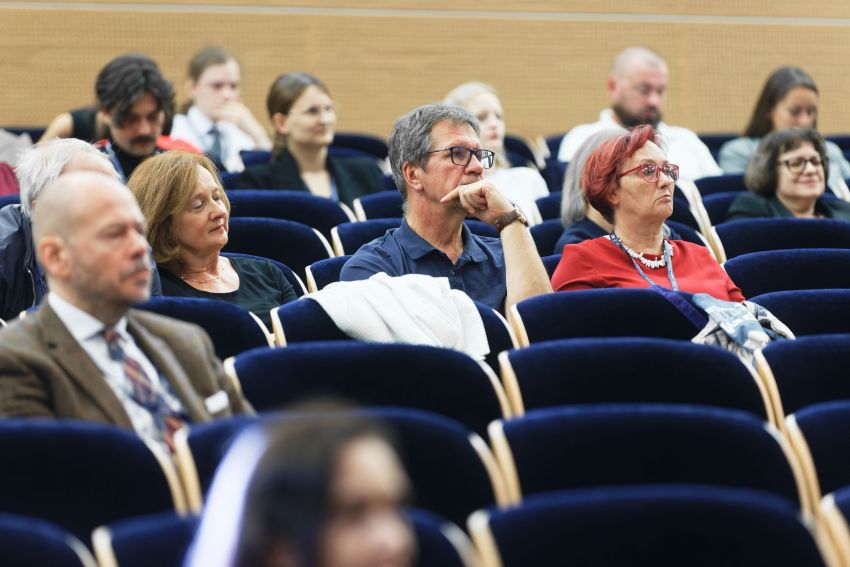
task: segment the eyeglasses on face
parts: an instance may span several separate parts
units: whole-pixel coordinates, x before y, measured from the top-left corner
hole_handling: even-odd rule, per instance
[[[494,152],[486,149],[472,149],[460,146],[454,146],[447,148],[434,150],[427,152],[429,154],[448,151],[450,152],[451,160],[453,164],[464,167],[468,166],[472,159],[473,155],[478,159],[484,169],[488,169],[492,167],[494,162]]]
[[[656,183],[659,179],[660,173],[662,172],[675,183],[679,178],[679,166],[665,162],[660,166],[651,162],[645,162],[618,175],[618,178],[625,176],[636,171],[646,181],[650,183]]]
[[[808,163],[811,163],[814,168],[817,169],[823,167],[824,163],[829,161],[827,158],[822,158],[819,156],[814,156],[810,158],[800,157],[779,161],[778,164],[783,164],[793,173],[802,173],[805,169]]]

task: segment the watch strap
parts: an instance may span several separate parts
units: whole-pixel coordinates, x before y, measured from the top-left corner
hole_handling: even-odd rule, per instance
[[[515,207],[514,209],[496,218],[495,225],[499,233],[510,224],[517,221],[521,221],[525,226],[526,220],[518,208]]]

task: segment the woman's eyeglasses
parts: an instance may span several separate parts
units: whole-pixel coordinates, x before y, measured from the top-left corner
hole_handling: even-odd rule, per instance
[[[455,146],[447,148],[429,151],[428,154],[449,151],[451,152],[451,160],[453,164],[464,167],[468,166],[472,159],[473,154],[478,159],[484,169],[490,169],[493,165],[495,152],[484,149],[472,149],[460,146]]]
[[[822,158],[819,156],[809,157],[811,158],[800,157],[779,161],[778,164],[784,164],[791,172],[796,174],[804,171],[808,163],[811,163],[814,168],[817,169],[823,166],[825,162],[829,162],[827,158]]]
[[[656,183],[659,179],[660,173],[662,172],[675,183],[679,178],[679,166],[672,164],[666,162],[660,166],[651,162],[647,162],[641,164],[618,175],[618,178],[625,176],[636,171],[647,183]]]

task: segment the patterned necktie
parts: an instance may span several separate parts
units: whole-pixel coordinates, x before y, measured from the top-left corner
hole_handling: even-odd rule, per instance
[[[120,343],[120,335],[112,328],[104,328],[103,336],[108,348],[108,354],[113,361],[120,363],[124,374],[131,386],[130,394],[133,400],[150,413],[163,441],[173,452],[173,435],[175,431],[183,427],[184,423],[178,414],[172,411],[156,391],[153,384],[141,365],[136,359],[126,354]]]
[[[217,127],[213,126],[209,132],[212,139],[212,143],[207,153],[210,158],[217,164],[215,165],[221,164],[222,156],[221,157],[222,149],[221,131]]]

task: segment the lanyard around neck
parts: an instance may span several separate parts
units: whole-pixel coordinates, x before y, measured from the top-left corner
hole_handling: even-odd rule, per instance
[[[609,239],[623,251],[631,261],[639,275],[651,286],[658,286],[644,272],[636,261],[628,252],[620,239],[613,231],[609,236]],[[663,246],[663,253],[667,270],[668,279],[674,291],[678,291],[679,287],[674,275],[672,266],[670,246]]]

